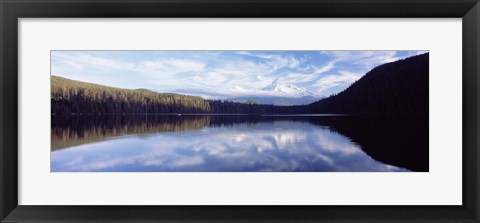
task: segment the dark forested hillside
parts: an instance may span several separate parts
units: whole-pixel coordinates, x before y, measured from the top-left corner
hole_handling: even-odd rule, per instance
[[[309,105],[308,110],[317,113],[334,113],[357,114],[361,113],[400,114],[428,115],[429,57],[429,53],[424,54],[381,65],[373,69],[357,81],[344,91]]]

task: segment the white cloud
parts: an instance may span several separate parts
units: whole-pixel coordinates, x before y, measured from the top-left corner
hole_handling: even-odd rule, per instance
[[[321,74],[329,71],[333,69],[335,65],[336,61],[331,61],[324,66],[318,68],[314,66],[315,70],[314,73],[317,74]]]
[[[323,51],[320,53],[333,57],[335,62],[346,62],[350,63],[354,65],[358,65],[367,71],[378,65],[385,63],[392,62],[401,58],[396,57],[396,51]]]
[[[319,78],[321,74],[325,73],[333,69],[335,66],[336,61],[331,61],[326,64],[326,65],[319,67],[317,67],[313,65],[311,65],[307,68],[301,69],[302,72],[290,73],[289,72],[286,76],[289,80],[289,82],[297,84],[298,83],[304,83],[314,81],[314,80]]]
[[[215,78],[212,78],[209,73],[197,75],[195,81],[204,82],[208,83],[213,88],[230,88],[234,86],[247,86],[252,89],[259,89],[269,84],[276,77],[274,73],[280,69],[288,67],[290,68],[298,66],[301,63],[297,59],[285,57],[277,55],[259,55],[266,60],[257,61],[242,59],[238,59],[231,61],[225,61],[214,67],[208,69],[211,74],[215,74]]]
[[[347,87],[362,77],[362,74],[352,73],[352,72],[341,70],[343,71],[339,71],[339,74],[325,76],[314,83],[314,86],[318,88],[318,92],[324,95],[324,96],[328,96],[329,95],[325,95],[330,89],[336,87]]]
[[[419,55],[430,52],[427,50],[423,50],[421,51],[415,51],[415,55]]]
[[[149,83],[160,85],[170,84],[174,85],[178,84],[178,79],[177,75],[188,72],[202,72],[205,68],[205,63],[194,60],[188,59],[162,58],[157,60],[147,60],[136,62],[129,62],[117,59],[113,59],[90,55],[90,54],[81,52],[69,53],[65,53],[60,51],[52,53],[52,57],[55,61],[52,66],[52,72],[63,74],[70,72],[68,76],[75,76],[79,79],[86,75],[92,75],[92,73],[101,74],[118,72],[121,73],[131,72],[132,75],[139,74],[143,75],[148,79]],[[95,79],[101,79],[103,75],[96,75]]]
[[[123,62],[117,61],[113,59],[109,59],[105,58],[92,56],[86,53],[76,53],[74,54],[58,51],[53,53],[52,54],[52,58],[58,61],[60,64],[56,63],[54,68],[64,65],[75,67],[79,69],[83,69],[87,66],[95,66],[100,69],[107,69],[126,70],[130,70],[135,69],[135,64],[130,62]]]
[[[192,71],[193,72],[199,72],[204,70],[206,64],[196,61],[181,59],[161,59],[154,61],[144,61],[139,64],[132,69],[134,71],[138,71],[138,72],[150,75],[174,75],[180,73]]]

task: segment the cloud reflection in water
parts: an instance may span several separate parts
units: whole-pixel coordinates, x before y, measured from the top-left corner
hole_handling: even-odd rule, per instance
[[[302,171],[315,172],[360,171],[364,172],[379,171],[407,171],[403,169],[376,161],[369,156],[348,138],[324,126],[320,126],[301,121],[275,121],[271,122],[245,123],[221,126],[209,126],[198,130],[156,133],[145,135],[130,135],[110,138],[104,141],[85,144],[52,152],[51,161],[52,172],[89,171],[117,171],[134,172],[149,171],[164,172],[177,171],[192,172],[196,171],[211,172],[251,172],[272,171],[281,172]]]

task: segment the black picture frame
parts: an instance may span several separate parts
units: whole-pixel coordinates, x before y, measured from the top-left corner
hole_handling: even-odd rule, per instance
[[[144,0],[140,1],[130,0],[111,1],[107,0],[0,0],[1,71],[0,80],[0,155],[0,222],[154,222],[338,222],[479,222],[479,216],[479,137],[479,103],[480,5],[477,0],[256,0]],[[86,17],[90,18],[153,17],[209,17],[216,18],[239,17],[282,17],[286,18],[301,17],[315,17],[352,18],[356,17],[387,18],[462,18],[463,70],[462,78],[463,90],[463,205],[459,206],[221,206],[32,206],[18,205],[18,85],[18,18],[61,18]]]

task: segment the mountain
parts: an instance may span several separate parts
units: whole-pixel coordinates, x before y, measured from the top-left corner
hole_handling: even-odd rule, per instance
[[[309,91],[287,82],[279,77],[277,77],[272,83],[265,87],[260,90],[271,92],[270,93],[274,94],[278,94],[278,96],[289,97],[306,97],[308,96],[313,97],[317,97],[317,95],[312,92]]]
[[[312,92],[287,82],[279,77],[272,82],[264,88],[260,89],[259,95],[253,96],[247,96],[237,97],[226,99],[228,100],[236,102],[251,103],[286,106],[291,105],[306,105],[316,101],[319,99],[319,96]]]
[[[415,56],[381,65],[374,68],[342,92],[320,100],[307,106],[307,110],[314,113],[333,113],[356,114],[406,114],[428,116],[429,96],[429,53]]]

